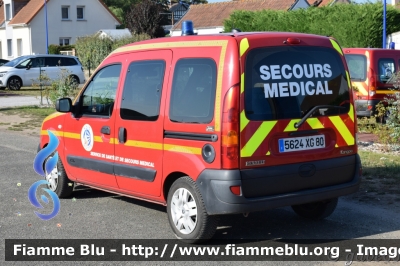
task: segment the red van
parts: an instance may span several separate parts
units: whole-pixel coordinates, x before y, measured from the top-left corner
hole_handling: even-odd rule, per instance
[[[119,48],[103,61],[74,102],[67,98],[57,100],[57,112],[44,120],[41,133],[40,148],[45,147],[49,140],[47,130],[54,132],[60,139],[58,165],[48,177],[51,189],[61,197],[68,197],[73,191],[72,182],[103,190],[166,205],[169,221],[175,236],[187,242],[199,242],[211,238],[216,230],[218,215],[253,212],[291,205],[296,213],[306,218],[319,219],[327,217],[334,211],[339,197],[358,191],[361,175],[361,163],[357,151],[355,114],[349,76],[342,50],[335,40],[322,36],[293,33],[266,32],[262,33],[238,33],[162,38],[139,42]]]
[[[350,74],[352,84],[356,89],[354,92],[356,111],[357,116],[364,117],[374,116],[376,113],[376,106],[379,102],[384,101],[389,95],[393,95],[397,90],[390,82],[391,76],[400,69],[400,50],[383,49],[373,48],[345,48],[344,51]]]

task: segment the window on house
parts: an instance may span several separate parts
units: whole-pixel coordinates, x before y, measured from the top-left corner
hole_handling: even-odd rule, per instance
[[[11,6],[10,4],[6,4],[5,6],[6,16],[6,21],[12,20],[11,19]]]
[[[10,58],[13,54],[12,53],[12,39],[7,39],[7,45],[8,55]]]
[[[70,39],[72,38],[60,38],[59,41],[60,46],[69,45],[70,45]]]
[[[62,19],[65,20],[69,20],[69,6],[62,6]]]
[[[78,6],[77,9],[77,19],[80,20],[84,20],[84,6]]]
[[[21,56],[22,54],[22,39],[17,39],[17,56]]]

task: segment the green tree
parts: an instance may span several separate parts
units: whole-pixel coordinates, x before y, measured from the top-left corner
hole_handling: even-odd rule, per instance
[[[150,38],[162,37],[166,36],[162,27],[164,18],[163,14],[165,10],[163,6],[154,2],[150,0],[143,0],[136,4],[132,4],[131,8],[127,14],[125,19],[127,28],[134,34],[140,34],[145,33],[152,37]]]

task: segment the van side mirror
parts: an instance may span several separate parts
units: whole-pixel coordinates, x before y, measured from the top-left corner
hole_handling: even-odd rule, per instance
[[[70,98],[61,98],[56,101],[56,111],[66,113],[71,112],[71,110],[72,102]]]
[[[26,68],[26,70],[30,70],[31,66],[32,65],[28,65]]]

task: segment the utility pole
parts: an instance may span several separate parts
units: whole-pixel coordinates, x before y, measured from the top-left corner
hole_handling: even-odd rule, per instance
[[[383,31],[382,48],[385,49],[386,49],[386,0],[383,0]]]

